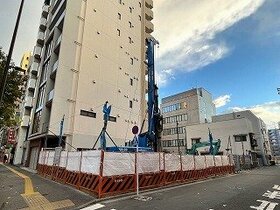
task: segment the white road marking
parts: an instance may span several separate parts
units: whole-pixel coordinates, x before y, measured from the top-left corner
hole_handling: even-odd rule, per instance
[[[271,199],[280,199],[280,191],[276,191],[270,192],[272,191],[267,190],[267,192],[262,195],[265,197],[267,197]]]
[[[82,210],[94,210],[99,209],[105,207],[105,205],[98,203],[96,204],[95,204],[91,206],[89,206],[85,208],[81,209]]]
[[[280,186],[278,185],[274,185],[273,189],[278,190],[280,191]]]
[[[257,201],[262,203],[261,205],[256,207],[257,206],[250,206],[250,208],[260,210],[265,210],[263,209],[268,210],[273,210],[278,204],[279,203],[275,203],[263,200],[257,200]]]

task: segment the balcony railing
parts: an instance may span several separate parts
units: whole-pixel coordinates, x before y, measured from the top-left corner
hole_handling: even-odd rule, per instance
[[[44,32],[39,32],[37,38],[37,43],[43,45],[44,43]]]
[[[33,52],[35,58],[40,59],[41,58],[41,54],[42,48],[39,46],[35,46],[34,50],[34,54]]]
[[[28,90],[34,90],[36,85],[36,79],[32,79],[34,78],[30,79],[29,78],[28,85]]]
[[[37,75],[38,71],[39,64],[36,62],[34,60],[31,66],[31,73],[35,75]]]
[[[47,23],[47,19],[45,17],[41,17],[39,28],[44,31],[45,31]]]
[[[25,108],[32,108],[33,102],[33,98],[30,96],[26,96],[25,101]]]

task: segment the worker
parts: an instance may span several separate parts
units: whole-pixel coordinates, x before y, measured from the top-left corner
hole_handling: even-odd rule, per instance
[[[4,163],[7,163],[8,161],[8,154],[4,154]]]

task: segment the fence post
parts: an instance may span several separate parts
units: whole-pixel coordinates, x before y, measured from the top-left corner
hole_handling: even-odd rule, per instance
[[[182,155],[180,152],[179,156],[180,154],[180,179],[179,177],[180,181],[183,181],[183,173],[182,160]]]
[[[100,166],[99,177],[98,192],[98,198],[101,198],[102,189],[103,173],[103,168],[104,154],[104,150],[101,150]]]
[[[82,161],[83,155],[83,151],[81,151],[80,160],[79,168],[78,177],[78,184],[77,188],[80,189],[81,181],[81,171]]]
[[[208,177],[208,172],[209,170],[207,166],[206,155],[204,155],[204,164],[205,162],[204,168],[205,166],[204,171],[204,176],[205,178]]]
[[[165,153],[163,153],[163,185],[167,184],[166,183],[166,171],[165,164],[166,166],[165,161]]]

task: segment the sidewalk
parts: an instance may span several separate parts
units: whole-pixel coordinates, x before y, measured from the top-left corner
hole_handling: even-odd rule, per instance
[[[53,181],[45,179],[37,175],[38,174],[31,173],[22,169],[21,168],[9,165],[0,165],[0,210],[33,209],[79,209],[79,206],[89,202],[95,200],[95,198],[87,194],[68,186],[53,182]]]

